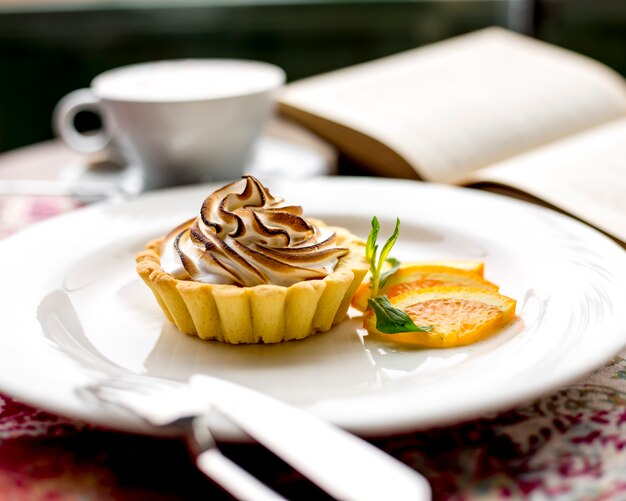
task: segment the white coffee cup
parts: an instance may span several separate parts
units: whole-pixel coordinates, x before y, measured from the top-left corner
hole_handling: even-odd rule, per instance
[[[102,151],[113,146],[120,151],[126,162],[142,168],[145,189],[210,180],[234,179],[243,174],[255,143],[273,112],[275,91],[286,81],[283,70],[271,64],[253,61],[220,59],[186,59],[145,63],[118,68],[102,73],[93,80],[89,89],[80,89],[65,96],[56,107],[53,119],[54,130],[71,147],[86,154]],[[83,134],[75,129],[74,120],[77,113],[88,110],[102,115],[103,127],[95,133]]]

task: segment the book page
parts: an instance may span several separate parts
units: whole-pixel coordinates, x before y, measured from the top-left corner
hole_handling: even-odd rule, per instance
[[[472,173],[467,182],[492,182],[514,187],[541,199],[569,213],[626,242],[626,118],[617,120],[509,160]]]
[[[403,158],[427,181],[457,183],[468,172],[513,156],[626,114],[626,84],[620,76],[599,63],[574,53],[498,28],[492,28],[288,85],[280,100],[283,104],[361,132],[388,146]]]

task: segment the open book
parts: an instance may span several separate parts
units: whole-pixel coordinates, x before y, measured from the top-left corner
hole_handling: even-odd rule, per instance
[[[287,86],[280,98],[280,110],[286,116],[304,125],[332,143],[349,158],[376,174],[474,186],[514,193],[522,192],[587,222],[617,239],[626,242],[626,83],[621,76],[596,61],[551,45],[498,28],[491,28],[374,61],[296,82]]]

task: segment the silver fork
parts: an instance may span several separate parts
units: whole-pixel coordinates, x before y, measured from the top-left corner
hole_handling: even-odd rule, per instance
[[[259,442],[335,498],[347,501],[354,500],[364,501],[385,499],[423,501],[431,500],[430,485],[419,473],[365,441],[322,420],[303,410],[251,389],[217,378],[195,374],[187,384],[143,376],[126,375],[113,378],[87,388],[102,401],[126,408],[155,425],[160,426],[178,421],[182,418],[193,418],[192,435],[203,453],[198,456],[197,464],[206,473],[205,457],[217,457],[220,465],[224,463],[210,435],[206,420],[197,416],[206,417],[212,406]],[[219,468],[213,468],[209,475],[227,490],[233,477],[224,476]],[[271,499],[254,493],[236,494],[229,490],[238,499]],[[275,494],[255,479],[254,487],[260,485],[266,489],[265,495]],[[238,472],[252,478],[246,471],[236,466]]]
[[[165,426],[173,424],[183,427],[190,452],[194,453],[196,466],[209,478],[236,499],[268,501],[286,501],[285,499],[238,465],[222,454],[210,431],[207,418],[211,408],[206,400],[200,399],[186,386],[169,380],[156,380],[131,376],[119,376],[85,388],[87,392],[95,396],[100,400],[129,410],[141,417],[154,426]]]

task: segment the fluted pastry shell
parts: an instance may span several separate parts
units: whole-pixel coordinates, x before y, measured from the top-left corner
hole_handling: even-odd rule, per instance
[[[137,272],[152,291],[165,316],[182,332],[195,335],[203,339],[213,339],[234,344],[245,343],[274,343],[303,338],[316,333],[326,331],[345,318],[351,299],[369,268],[364,256],[364,242],[342,228],[331,228],[337,233],[337,245],[350,249],[348,253],[339,259],[334,271],[323,279],[301,281],[288,287],[275,285],[259,285],[252,287],[243,287],[232,285],[213,284],[177,279],[162,270],[160,263],[160,239],[149,242],[146,249],[137,255]]]

